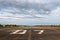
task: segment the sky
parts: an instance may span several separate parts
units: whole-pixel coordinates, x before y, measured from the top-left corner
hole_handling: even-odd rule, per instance
[[[0,0],[0,24],[11,24],[24,25],[56,25],[54,24],[59,25],[60,23],[60,0]]]

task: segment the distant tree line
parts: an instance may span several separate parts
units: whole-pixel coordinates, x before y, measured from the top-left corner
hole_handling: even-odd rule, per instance
[[[12,24],[8,25],[10,24],[4,25],[0,24],[0,28],[5,27],[60,27],[60,25],[41,25],[29,26],[23,25],[19,25],[13,24],[15,25]]]
[[[21,25],[11,24],[4,25],[0,24],[0,28],[5,27],[29,27],[25,25]]]
[[[0,24],[0,27],[18,27],[18,25],[7,25],[9,24],[5,25]]]
[[[34,25],[36,26],[32,26],[35,27],[60,27],[60,25]]]
[[[0,24],[0,27],[2,27],[4,26]]]

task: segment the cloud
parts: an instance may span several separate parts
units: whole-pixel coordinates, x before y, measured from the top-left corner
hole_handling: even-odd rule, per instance
[[[24,9],[20,10],[16,8],[8,8],[6,9],[2,9],[0,12],[0,16],[1,14],[0,18],[4,18],[2,17],[7,18],[39,18],[44,16],[37,13],[39,12],[32,9],[26,10]],[[38,15],[40,16],[37,16]]]
[[[47,0],[10,0],[8,1],[8,0],[6,0],[4,1],[4,0],[0,1],[0,5],[1,7],[0,7],[0,10],[1,8],[7,9],[7,8],[11,8],[12,7],[12,8],[16,8],[22,11],[23,8],[24,10],[32,10],[32,9],[40,13],[39,11],[42,11],[43,10],[45,12],[47,11],[49,12],[50,9],[49,8],[46,8],[47,5],[49,5],[47,4],[47,5],[46,4],[47,2],[46,2]],[[41,13],[41,14],[46,14],[46,13]],[[46,6],[45,6],[46,5]]]
[[[2,21],[1,19],[3,19],[3,20],[7,20],[8,22],[7,23],[10,23],[11,22],[11,23],[16,23],[19,24],[19,22],[22,22],[23,25],[25,22],[26,24],[30,23],[29,24],[52,24],[53,23],[54,24],[54,23],[57,23],[58,24],[59,23],[60,25],[59,20],[60,20],[59,16],[60,17],[60,12],[59,11],[60,11],[60,0],[0,0],[0,20]],[[38,19],[34,19],[34,18],[38,18]],[[15,21],[13,21],[14,19]],[[26,22],[24,20],[26,20]],[[6,21],[3,21],[6,22]],[[57,20],[58,20],[58,21]],[[9,21],[10,21],[10,22]],[[27,22],[27,23],[26,23]],[[33,23],[32,22],[33,22]]]
[[[51,11],[49,16],[45,17],[43,21],[42,19],[42,23],[49,24],[60,24],[60,7],[55,8],[57,9]]]
[[[57,7],[55,10],[51,11],[50,17],[52,17],[50,18],[55,20],[56,18],[56,20],[60,19],[59,16],[60,18],[60,7]]]
[[[59,6],[59,2],[57,1],[55,2],[54,0],[9,0],[9,1],[8,0],[2,0],[0,1],[0,10],[1,8],[4,8],[4,9],[9,9],[9,11],[14,8],[16,9],[19,9],[17,11],[23,11],[24,12],[25,10],[28,10],[29,11],[33,9],[35,13],[35,11],[38,12],[39,14],[50,14],[50,11],[56,9],[57,6]],[[18,15],[20,12],[17,13]],[[29,14],[28,11],[27,14]],[[24,14],[23,12],[22,14]],[[15,11],[15,10],[12,10]],[[58,2],[58,3],[57,2]],[[58,4],[58,5],[57,5]],[[9,8],[10,8],[10,9]],[[23,9],[24,9],[24,10]],[[48,13],[47,13],[48,12]],[[16,13],[15,13],[16,14]],[[33,13],[32,14],[33,14]]]

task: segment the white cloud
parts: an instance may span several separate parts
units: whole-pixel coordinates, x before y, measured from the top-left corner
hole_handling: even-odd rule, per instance
[[[55,8],[57,9],[51,11],[50,17],[57,20],[58,18],[59,20],[60,14],[60,7]]]
[[[29,24],[31,23],[31,24],[48,24],[49,22],[51,24],[53,23],[54,24],[54,23],[59,23],[60,21],[59,21],[60,20],[60,0],[0,0],[0,18],[3,18],[3,19],[9,19],[7,20],[9,23],[11,22],[11,23],[18,23],[19,24],[19,22],[22,22],[23,25],[25,22],[26,24],[30,23]],[[38,19],[34,19],[34,18],[38,18]],[[41,17],[43,18],[41,19]],[[14,19],[15,21],[13,21]],[[25,19],[26,18],[26,19]],[[25,20],[26,20],[26,21]],[[9,21],[10,21],[10,22]],[[26,23],[27,22],[27,23]],[[33,22],[33,23],[32,22]]]
[[[49,1],[47,0],[14,0],[17,2],[21,2],[22,3],[26,2],[31,3],[48,3],[45,1]]]
[[[60,24],[60,7],[55,8],[57,9],[51,11],[50,15],[44,17],[46,18],[43,19],[42,21],[41,19],[42,23],[51,24]]]
[[[44,17],[44,15],[41,15],[38,13],[39,12],[33,9],[26,10],[24,9],[20,10],[16,8],[10,8],[10,7],[6,9],[2,9],[0,12],[0,18],[4,18],[2,17],[7,18],[35,18]]]

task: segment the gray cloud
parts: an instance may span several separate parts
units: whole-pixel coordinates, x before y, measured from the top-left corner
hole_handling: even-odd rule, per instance
[[[49,1],[48,0],[46,2],[43,0],[45,3],[37,3],[35,2],[35,3],[33,3],[31,2],[31,3],[29,1],[25,0],[24,2],[23,0],[2,0],[0,1],[0,8],[6,8],[6,9],[10,7],[12,7],[12,8],[18,8],[19,10],[25,9],[25,10],[33,9],[37,11],[41,11],[42,9],[43,11],[50,11],[56,8],[57,6],[60,6],[60,3],[59,0],[55,1],[55,0],[49,0]],[[46,3],[46,2],[48,2]],[[49,2],[50,1],[50,2]]]
[[[24,10],[31,10],[32,9],[38,12],[39,14],[49,14],[51,10],[53,10],[56,9],[57,6],[60,6],[60,4],[59,1],[54,1],[54,0],[51,0],[51,1],[49,0],[49,1],[46,1],[42,3],[36,3],[36,2],[35,3],[29,2],[26,0],[25,1],[22,1],[22,0],[14,0],[12,1],[12,0],[10,0],[8,1],[8,0],[2,0],[0,1],[0,9],[4,8],[4,9],[7,9],[11,7],[13,8],[17,8],[18,10],[20,10],[24,12]],[[22,14],[29,14],[29,13],[22,13]],[[19,14],[20,12],[17,12]],[[24,9],[24,10],[21,9]],[[11,12],[14,13],[14,12]],[[14,10],[14,11],[16,11]],[[44,11],[42,12],[42,11]],[[47,12],[48,11],[48,13]],[[44,0],[43,0],[44,1]],[[19,1],[19,2],[18,2]],[[49,1],[50,1],[50,2]],[[47,2],[47,3],[46,2]]]
[[[27,24],[30,23],[32,24],[33,21],[33,24],[36,24],[37,23],[37,24],[41,24],[42,23],[42,24],[45,24],[45,23],[52,23],[52,22],[54,23],[55,22],[58,23],[60,19],[59,18],[60,16],[56,16],[56,15],[59,15],[60,12],[59,11],[60,11],[59,9],[60,9],[60,0],[0,0],[0,18],[2,18],[0,19],[1,20],[1,19],[4,19],[5,20],[6,19],[7,20],[8,19],[8,22],[10,21],[12,24],[13,20],[15,20],[14,23],[16,22],[16,23],[22,22],[22,24],[24,24],[24,20],[22,19],[27,18],[25,19],[26,21],[25,23],[27,22]],[[59,19],[58,22],[57,22],[57,18]],[[34,18],[38,18],[38,19],[34,19]],[[53,22],[53,20],[56,20]],[[28,20],[28,18],[30,19]],[[18,21],[17,19],[19,19]],[[40,20],[39,22],[38,20]],[[27,22],[27,21],[29,21],[29,22]],[[20,19],[20,18],[22,18]],[[59,7],[59,8],[58,7]],[[59,11],[58,10],[59,10]],[[56,12],[55,11],[56,11]],[[59,12],[59,13],[58,12]],[[56,14],[56,15],[55,14]],[[42,19],[41,18],[42,18]],[[11,20],[11,21],[10,20]]]

